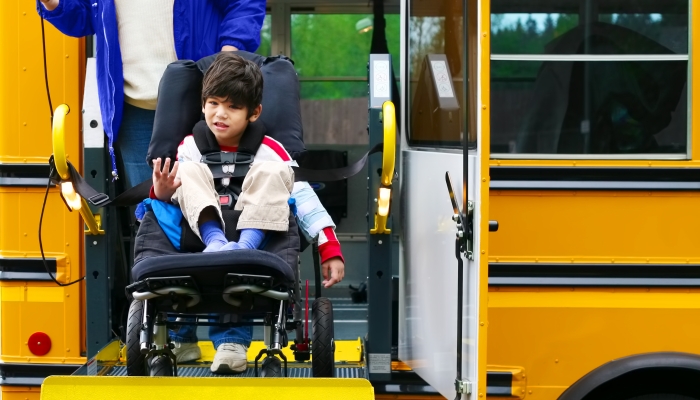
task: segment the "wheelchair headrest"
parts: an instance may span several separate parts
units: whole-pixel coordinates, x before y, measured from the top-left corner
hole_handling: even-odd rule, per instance
[[[179,144],[186,136],[192,134],[192,130],[196,123],[202,119],[201,93],[203,76],[215,58],[216,54],[196,61],[188,60],[181,60],[171,63],[166,69],[160,82],[153,130],[146,161],[150,164],[151,160],[160,157],[175,158]],[[265,126],[267,135],[280,142],[294,159],[298,158],[306,151],[303,141],[303,128],[301,118],[299,81],[291,60],[285,56],[267,57],[243,51],[237,51],[235,53],[259,65],[263,75],[263,111],[259,119]]]

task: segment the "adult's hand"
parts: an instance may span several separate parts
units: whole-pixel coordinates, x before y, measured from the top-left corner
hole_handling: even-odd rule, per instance
[[[224,45],[221,50],[222,51],[236,51],[239,49],[234,46],[228,45]],[[55,0],[57,1],[59,0]]]
[[[41,2],[48,11],[52,11],[57,7],[58,7],[60,0],[40,0]]]

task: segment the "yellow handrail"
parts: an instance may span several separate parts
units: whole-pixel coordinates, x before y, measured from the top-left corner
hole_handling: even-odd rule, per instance
[[[382,176],[381,181],[382,185],[390,187],[394,178],[395,162],[396,132],[396,124],[395,107],[392,101],[387,101],[383,103],[383,122],[384,140],[383,153]]]
[[[57,172],[61,180],[60,186],[61,194],[66,202],[71,211],[78,210],[88,228],[84,233],[92,235],[101,235],[105,233],[100,227],[100,219],[99,215],[95,216],[90,209],[87,201],[76,192],[70,178],[70,174],[67,162],[65,139],[65,121],[70,109],[66,104],[60,104],[54,112],[52,128],[52,139],[54,163]]]
[[[65,144],[65,120],[67,115],[70,111],[69,107],[65,104],[61,104],[54,110],[52,129],[52,138],[54,161],[57,172],[62,180],[68,181],[70,178],[69,170],[67,164]]]
[[[91,235],[102,235],[106,233],[100,227],[101,223],[101,219],[99,214],[94,215],[91,211],[86,200],[83,197],[82,202],[82,206],[79,211],[88,228],[84,233]]]
[[[370,230],[370,234],[388,234],[392,231],[386,227],[389,213],[391,198],[391,189],[395,171],[396,128],[395,106],[390,100],[383,103],[382,110],[383,130],[384,136],[381,184],[378,192],[377,201],[377,211],[375,214],[375,224],[374,228]]]

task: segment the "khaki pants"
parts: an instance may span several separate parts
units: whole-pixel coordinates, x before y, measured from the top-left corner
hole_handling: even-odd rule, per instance
[[[255,162],[243,181],[241,194],[235,206],[234,210],[242,210],[237,226],[238,230],[251,228],[287,232],[289,223],[289,207],[288,203],[294,182],[294,174],[292,168],[281,162]],[[179,205],[185,218],[193,231],[201,239],[198,223],[201,212],[208,207],[214,207],[217,211],[223,230],[224,226],[218,194],[215,190],[212,173],[206,164],[194,162],[184,162],[179,165],[178,174],[182,184],[176,191],[172,198],[172,202]]]

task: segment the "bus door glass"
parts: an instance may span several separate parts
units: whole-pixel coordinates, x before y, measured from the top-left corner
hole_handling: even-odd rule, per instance
[[[480,296],[478,258],[471,262],[461,253],[460,258],[464,263],[464,278],[459,280],[457,258],[455,252],[455,235],[459,229],[452,219],[453,211],[445,180],[446,171],[450,173],[453,188],[463,215],[467,212],[467,180],[481,181],[478,170],[464,165],[479,164],[476,122],[473,111],[475,88],[468,85],[469,81],[476,82],[476,54],[467,38],[476,32],[476,1],[471,1],[467,12],[467,2],[460,0],[418,1],[407,1],[405,10],[408,14],[403,20],[402,73],[401,186],[401,240],[399,358],[406,363],[443,396],[455,399],[455,378],[465,382],[464,388],[475,396],[480,386],[478,360],[482,356],[479,341],[479,312]],[[457,316],[460,303],[463,308],[462,333],[458,333]],[[457,291],[461,286],[465,295],[459,303]],[[461,356],[458,369],[457,353]],[[480,196],[478,191],[468,195]],[[470,157],[464,157],[466,148]]]

